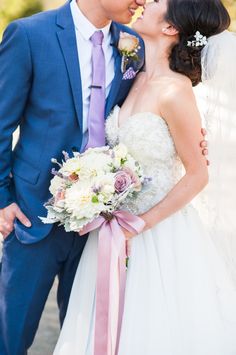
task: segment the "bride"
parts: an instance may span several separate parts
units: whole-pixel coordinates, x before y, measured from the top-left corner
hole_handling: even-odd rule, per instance
[[[146,175],[153,177],[149,187],[142,191],[135,200],[130,201],[126,208],[146,221],[146,226],[142,233],[136,236],[124,230],[125,235],[131,242],[131,254],[128,268],[123,319],[119,344],[111,342],[106,354],[97,355],[236,355],[236,289],[227,265],[204,227],[197,211],[190,202],[208,184],[208,171],[199,146],[201,139],[201,120],[192,88],[201,81],[202,72],[201,61],[202,53],[211,47],[211,35],[213,42],[229,26],[230,20],[227,12],[220,0],[158,0],[146,5],[143,14],[135,23],[133,27],[144,39],[146,51],[146,70],[139,74],[122,108],[116,107],[108,119],[106,126],[108,144],[114,145],[119,141],[125,144],[134,158],[142,164]],[[76,274],[66,318],[54,354],[59,355],[94,355],[94,335],[97,246],[97,230],[90,234]],[[217,57],[209,62],[210,73],[214,75],[214,67]],[[110,322],[112,328],[113,318]]]

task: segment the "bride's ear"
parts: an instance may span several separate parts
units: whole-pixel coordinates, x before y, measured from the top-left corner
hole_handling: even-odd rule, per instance
[[[175,27],[171,25],[167,25],[166,27],[162,28],[162,33],[166,35],[173,36],[175,36],[179,34],[179,32]]]

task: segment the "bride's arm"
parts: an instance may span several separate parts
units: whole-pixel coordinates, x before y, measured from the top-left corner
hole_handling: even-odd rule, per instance
[[[192,200],[205,186],[208,182],[208,171],[204,157],[199,147],[199,143],[202,139],[201,132],[201,120],[192,89],[188,86],[174,87],[166,94],[162,102],[161,114],[165,119],[168,125],[175,144],[176,149],[185,169],[185,174],[181,179],[166,196],[163,200],[141,216],[147,224],[145,229],[149,229],[182,208]]]

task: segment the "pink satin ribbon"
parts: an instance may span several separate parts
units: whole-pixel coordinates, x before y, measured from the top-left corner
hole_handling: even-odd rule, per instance
[[[122,227],[132,233],[138,234],[143,230],[145,223],[142,219],[126,211],[114,211],[112,220],[108,220],[101,216],[85,226],[81,235],[85,234],[99,228],[98,251],[97,277],[96,292],[96,305],[95,326],[94,355],[117,355],[118,350],[123,313],[124,307],[124,302],[126,278],[126,244],[125,237],[121,228]],[[112,283],[113,285],[118,271],[119,289],[119,294],[115,296],[120,298],[113,304],[118,304],[117,315],[118,320],[115,335],[112,331],[110,323],[110,315],[113,311],[110,298]]]

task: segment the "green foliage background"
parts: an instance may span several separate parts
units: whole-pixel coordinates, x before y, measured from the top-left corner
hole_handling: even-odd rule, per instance
[[[28,16],[34,13],[47,9],[54,8],[62,4],[67,0],[0,0],[0,40],[4,29],[8,23],[17,18]],[[236,31],[236,0],[223,0],[227,7],[230,13],[232,20],[231,30]]]
[[[232,22],[231,25],[231,30],[235,31],[236,33],[236,0],[225,0],[223,1],[227,7],[228,10],[230,14]]]
[[[32,14],[43,10],[43,4],[41,0],[0,0],[0,39],[3,31],[9,22],[10,22],[15,19],[28,16]]]

